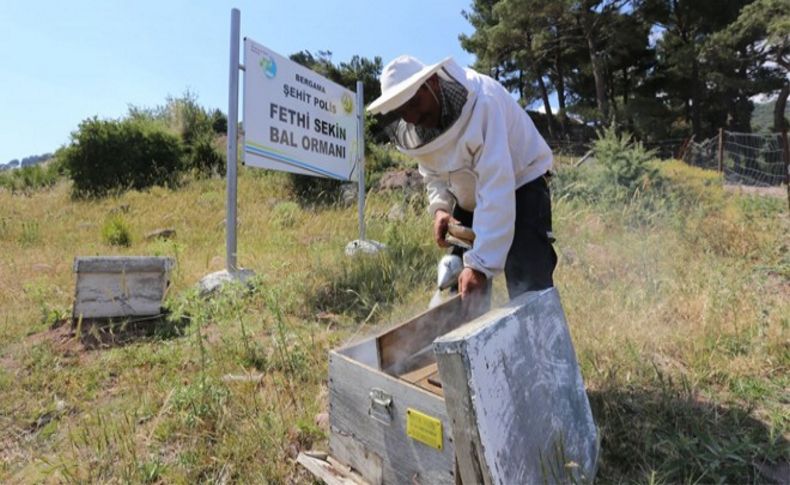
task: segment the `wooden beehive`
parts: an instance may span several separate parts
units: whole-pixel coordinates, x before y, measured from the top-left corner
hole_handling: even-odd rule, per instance
[[[371,484],[435,484],[586,483],[595,477],[598,450],[597,433],[556,288],[522,295],[501,308],[485,313],[470,309],[457,297],[381,334],[330,353],[329,376],[330,404],[330,453],[336,461],[351,467]]]
[[[390,483],[456,484],[455,448],[432,345],[435,339],[472,319],[477,313],[456,297],[390,330],[352,345],[330,352],[329,373],[330,407],[330,453],[336,459],[351,466],[371,484]]]
[[[151,316],[160,314],[162,302],[169,283],[169,274],[174,265],[174,259],[167,257],[131,256],[105,256],[101,257],[76,257],[73,268],[76,275],[76,285],[73,319],[100,319]]]

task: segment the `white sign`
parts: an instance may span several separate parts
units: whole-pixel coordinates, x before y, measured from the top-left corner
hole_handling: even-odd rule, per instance
[[[356,97],[353,92],[278,54],[249,39],[245,39],[243,120],[244,126],[244,162],[251,166],[344,180],[356,180],[359,136]]]

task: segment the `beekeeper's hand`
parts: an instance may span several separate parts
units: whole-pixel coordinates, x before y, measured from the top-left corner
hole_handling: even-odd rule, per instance
[[[485,274],[470,267],[465,267],[460,274],[458,279],[459,285],[459,289],[462,299],[466,299],[466,298],[482,291],[486,288],[487,280]]]
[[[434,237],[436,242],[439,247],[445,248],[451,245],[444,240],[447,232],[449,223],[460,223],[450,215],[447,211],[440,209],[435,211],[434,226]]]

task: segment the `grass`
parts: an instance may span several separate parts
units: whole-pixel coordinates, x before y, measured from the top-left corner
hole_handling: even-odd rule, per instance
[[[239,182],[239,264],[258,273],[250,286],[228,287],[211,299],[200,299],[194,287],[199,278],[224,266],[224,182],[214,179],[195,180],[178,190],[157,188],[89,202],[71,200],[67,182],[23,196],[0,190],[0,324],[0,482],[184,483],[225,481],[271,483],[310,482],[293,458],[299,449],[327,446],[327,432],[314,419],[327,408],[327,352],[358,332],[413,316],[427,305],[440,252],[433,247],[423,201],[372,193],[367,206],[368,237],[388,243],[392,251],[378,256],[349,260],[343,253],[344,244],[357,237],[356,207],[294,204],[285,175],[242,169]],[[554,198],[554,218],[560,262],[555,274],[602,440],[599,483],[760,483],[768,480],[759,470],[788,459],[790,282],[789,229],[786,201],[724,193],[715,175],[669,161],[658,166],[669,182],[661,193],[640,192],[620,204],[592,205],[563,191],[561,166]],[[167,331],[90,347],[71,337],[60,322],[69,314],[75,285],[71,265],[75,255],[150,254],[173,256],[178,262],[167,301],[172,321]],[[121,213],[130,246],[106,244],[102,232],[104,223]],[[174,240],[145,240],[141,235],[165,226],[178,231]],[[404,221],[388,221],[389,208],[395,203],[404,205]],[[223,379],[226,375],[255,377],[236,381]]]

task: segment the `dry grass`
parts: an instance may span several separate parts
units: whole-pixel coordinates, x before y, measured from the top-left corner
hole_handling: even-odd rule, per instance
[[[72,202],[65,182],[27,197],[0,191],[0,323],[0,482],[184,483],[217,482],[303,483],[309,479],[292,459],[298,449],[325,446],[326,432],[314,417],[326,408],[326,352],[357,332],[412,316],[428,302],[438,253],[430,244],[429,223],[418,202],[378,193],[369,199],[368,222],[369,237],[390,242],[400,259],[384,257],[371,264],[350,264],[342,253],[345,243],[357,237],[356,207],[293,207],[282,175],[242,170],[239,186],[239,264],[258,272],[252,289],[230,288],[211,300],[200,300],[192,287],[203,276],[224,266],[224,184],[218,180],[195,181],[177,191],[158,189],[88,202]],[[784,202],[724,193],[713,176],[675,163],[662,166],[677,191],[662,205],[645,206],[639,199],[615,209],[588,206],[555,193],[555,228],[560,256],[556,277],[604,443],[599,482],[762,482],[767,478],[759,473],[787,459],[790,286],[789,225]],[[177,265],[168,299],[174,322],[161,332],[117,344],[90,349],[56,323],[69,314],[74,285],[71,267],[75,255],[156,254],[176,257]],[[101,228],[109,216],[120,217],[131,231],[131,246],[109,246],[102,241]],[[145,233],[164,226],[177,230],[174,240],[145,241]],[[406,207],[406,221],[389,222],[389,205],[400,200]],[[251,382],[224,382],[227,374],[262,374]],[[371,301],[381,294],[392,301]]]

